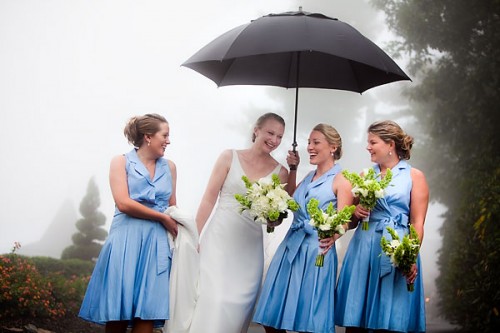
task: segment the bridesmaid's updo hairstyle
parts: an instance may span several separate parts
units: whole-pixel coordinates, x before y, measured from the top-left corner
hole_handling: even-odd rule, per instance
[[[313,128],[313,131],[317,131],[323,134],[326,138],[327,142],[331,145],[335,146],[337,148],[333,155],[333,159],[335,160],[339,160],[341,158],[342,154],[342,140],[340,135],[336,129],[330,125],[322,123],[320,123]]]
[[[282,124],[285,128],[285,122],[283,118],[277,114],[269,112],[264,114],[257,119],[255,126],[255,128],[262,128],[263,124],[268,120],[275,120]],[[255,142],[256,137],[255,133],[252,133],[252,142]]]
[[[400,159],[406,160],[410,160],[410,153],[414,142],[413,137],[406,134],[398,124],[393,121],[389,120],[379,121],[372,124],[368,127],[368,132],[378,136],[385,142],[388,143],[392,140],[395,144],[396,152]]]
[[[142,116],[135,116],[131,118],[126,125],[124,129],[124,134],[127,139],[129,143],[138,148],[143,144],[144,139],[144,135],[153,135],[159,131],[161,123],[168,123],[166,119],[162,116],[157,114],[146,114]]]

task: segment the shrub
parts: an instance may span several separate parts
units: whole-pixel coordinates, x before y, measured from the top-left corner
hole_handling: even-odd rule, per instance
[[[41,257],[31,258],[13,254],[0,255],[0,318],[15,317],[25,317],[58,318],[70,314],[76,314],[82,301],[85,290],[89,280],[93,263],[83,263],[79,261],[71,260],[67,261]]]

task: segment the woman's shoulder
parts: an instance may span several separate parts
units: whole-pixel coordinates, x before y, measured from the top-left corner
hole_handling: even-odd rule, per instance
[[[126,157],[125,154],[120,154],[122,155],[117,155],[113,157],[112,156],[111,163],[110,161],[111,166],[121,165],[125,165],[126,161]]]
[[[412,167],[411,166],[410,172],[411,178],[414,180],[425,180],[425,174],[420,170],[416,168]]]

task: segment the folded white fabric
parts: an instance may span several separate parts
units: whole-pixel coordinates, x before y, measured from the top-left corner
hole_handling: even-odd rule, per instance
[[[168,233],[170,245],[173,251],[172,264],[170,275],[170,320],[166,321],[165,331],[169,333],[188,333],[190,327],[193,314],[196,303],[199,271],[198,234],[197,227],[194,219],[191,214],[175,206],[171,206],[164,212],[178,222],[178,234],[174,241],[172,234]]]

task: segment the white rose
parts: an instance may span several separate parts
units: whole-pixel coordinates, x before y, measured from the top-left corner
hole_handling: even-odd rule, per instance
[[[375,197],[378,198],[383,198],[384,196],[384,190],[382,189],[378,190],[376,190],[375,193]]]
[[[336,231],[339,235],[343,235],[345,234],[345,230],[341,225],[337,225],[336,227]]]
[[[321,224],[319,227],[320,230],[323,231],[327,231],[331,230],[331,228],[330,224]]]
[[[390,246],[393,248],[397,248],[400,244],[400,241],[398,240],[393,240],[390,242]]]

